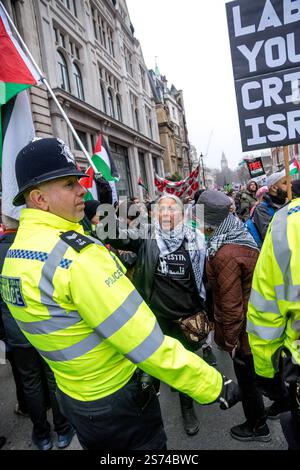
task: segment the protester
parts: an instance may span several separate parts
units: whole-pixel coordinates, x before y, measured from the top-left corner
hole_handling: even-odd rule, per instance
[[[204,217],[205,231],[209,233],[208,246],[207,274],[214,298],[215,334],[215,341],[219,347],[230,353],[237,379],[243,394],[242,401],[246,422],[231,428],[231,436],[237,440],[246,441],[269,441],[271,437],[266,421],[265,410],[262,396],[256,386],[253,359],[249,345],[246,330],[246,321],[247,305],[250,294],[252,277],[259,251],[253,239],[240,220],[229,212],[231,203],[230,199],[226,195],[216,191],[206,191],[200,196],[198,204],[204,204]]]
[[[281,413],[286,410],[278,408],[276,413],[280,417],[283,430],[291,450],[300,450],[300,376],[299,337],[299,296],[300,274],[299,268],[300,246],[300,221],[299,200],[295,199],[277,212],[267,233],[253,277],[251,297],[248,305],[247,328],[250,343],[253,354],[258,383],[266,395],[275,403],[282,398],[281,387],[290,399],[289,406],[290,412]]]
[[[282,172],[277,172],[270,175],[267,179],[268,193],[265,193],[263,197],[262,202],[257,205],[253,213],[253,219],[260,238],[263,241],[266,235],[268,227],[273,216],[275,212],[285,204],[287,200],[287,181],[286,177],[285,170],[280,171]]]
[[[84,191],[77,179],[84,176],[72,162],[74,158],[67,146],[54,138],[45,138],[31,143],[19,152],[16,161],[16,173],[19,189],[13,203],[18,206],[26,203],[26,208],[21,211],[20,226],[14,242],[7,254],[2,273],[8,288],[2,288],[2,295],[25,335],[54,371],[57,383],[57,395],[63,412],[73,425],[83,448],[101,450],[162,450],[166,448],[166,439],[157,397],[152,388],[141,386],[137,365],[144,371],[160,379],[203,404],[219,401],[222,409],[232,407],[239,399],[239,387],[231,381],[223,379],[220,373],[183,347],[180,342],[163,334],[151,311],[126,277],[120,263],[103,246],[84,236],[79,222],[84,216]],[[10,296],[10,287],[18,290],[18,296]]]
[[[130,232],[132,238],[125,238],[123,233],[119,232],[119,239],[109,241],[116,248],[128,249],[137,253],[137,259],[133,279],[133,283],[155,315],[163,333],[177,339],[189,350],[194,351],[200,348],[200,342],[189,342],[184,335],[180,326],[180,318],[188,319],[205,308],[205,287],[203,281],[205,254],[204,238],[200,231],[184,224],[184,210],[182,202],[174,195],[164,195],[157,200],[154,227],[154,236],[145,238],[140,236],[135,232]],[[192,435],[197,433],[199,429],[199,423],[194,408],[192,398],[180,392],[180,401],[184,427],[187,434]]]
[[[255,197],[256,197],[256,201],[255,205],[251,208],[250,213],[250,219],[253,215],[253,211],[254,212],[256,206],[263,201],[264,195],[268,193],[268,186],[261,186],[257,191]]]
[[[245,222],[249,217],[251,208],[255,205],[256,201],[256,199],[255,195],[258,189],[258,187],[257,183],[253,180],[251,180],[247,185],[247,187],[245,191],[241,193],[241,202],[240,215]]]

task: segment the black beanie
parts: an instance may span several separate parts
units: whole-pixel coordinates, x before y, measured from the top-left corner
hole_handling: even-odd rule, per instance
[[[84,203],[85,205],[84,211],[87,218],[88,218],[90,222],[96,214],[97,208],[99,207],[100,203],[98,200],[89,200]]]

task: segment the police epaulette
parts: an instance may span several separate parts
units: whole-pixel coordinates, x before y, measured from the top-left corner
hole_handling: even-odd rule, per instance
[[[60,234],[60,238],[74,249],[75,251],[80,252],[89,245],[94,243],[91,239],[75,231],[71,230],[72,231],[65,232]]]

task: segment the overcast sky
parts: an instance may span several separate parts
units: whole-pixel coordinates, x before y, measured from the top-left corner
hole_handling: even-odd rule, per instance
[[[127,0],[127,4],[131,21],[135,29],[135,37],[140,41],[147,68],[154,68],[156,55],[160,73],[167,76],[169,86],[173,83],[177,89],[183,89],[186,114],[190,141],[196,148],[198,153],[206,154],[210,136],[212,131],[211,141],[205,161],[208,167],[220,167],[221,154],[223,150],[231,168],[235,168],[242,156],[238,119],[234,88],[229,41],[227,27],[225,0]]]

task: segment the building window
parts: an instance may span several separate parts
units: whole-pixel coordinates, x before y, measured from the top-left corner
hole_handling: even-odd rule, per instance
[[[58,45],[59,41],[59,36],[58,29],[54,27],[55,39],[55,41]]]
[[[122,114],[121,101],[119,96],[117,94],[116,98],[117,114],[117,119],[120,121],[122,121]]]
[[[157,157],[153,157],[152,159],[154,172],[157,174],[159,174],[158,167],[158,159]]]
[[[94,33],[96,39],[98,39],[97,21],[97,14],[95,8],[92,7],[91,12],[92,10],[92,17]]]
[[[65,48],[65,38],[63,34],[61,32],[60,35],[60,43],[63,48]]]
[[[128,158],[128,153],[127,148],[110,142],[110,152],[116,166],[118,172],[120,176],[120,180],[116,184],[119,196],[123,196],[132,197],[133,193],[132,189],[130,168]]]
[[[151,139],[153,139],[153,134],[152,125],[152,121],[150,118],[149,121],[148,120],[150,135]]]
[[[101,19],[101,23],[102,37],[102,44],[105,48],[105,49],[107,48],[106,37],[106,25],[104,21],[104,20]]]
[[[85,132],[75,129],[82,143],[86,150],[87,148],[88,150],[88,145],[87,136],[86,132]],[[74,149],[77,150],[81,151],[82,150],[79,145],[77,141],[75,139],[73,135],[74,147]]]
[[[60,51],[57,51],[57,60],[59,68],[60,76],[60,87],[69,92],[70,92],[70,85],[68,71],[67,64],[65,59],[63,55]]]
[[[133,70],[132,59],[132,55],[126,47],[124,48],[125,56],[125,64],[127,72],[133,77]]]
[[[112,30],[108,27],[107,28],[107,34],[108,42],[109,52],[114,58],[114,49],[113,34]]]
[[[103,110],[107,115],[106,100],[105,95],[104,88],[103,84],[100,82],[101,93],[102,101]]]
[[[139,119],[138,109],[135,109],[135,121],[136,129],[139,133],[140,132],[140,128]]]
[[[138,153],[140,170],[140,175],[142,179],[143,185],[144,183],[147,187],[148,186],[146,169],[145,162],[145,154],[140,152]]]
[[[113,97],[110,89],[108,89],[108,100],[109,112],[110,116],[115,117],[115,112],[114,108]]]
[[[82,78],[81,73],[78,67],[74,62],[73,65],[73,74],[75,82],[75,96],[82,100],[84,100],[84,94]]]
[[[145,75],[145,71],[141,65],[140,68],[141,81],[143,89],[146,90],[146,84]]]
[[[75,54],[77,59],[80,60],[80,51],[78,47],[75,47]]]
[[[76,4],[76,0],[62,0],[64,4],[68,9],[69,10],[73,13],[76,18],[77,16],[77,11]]]

